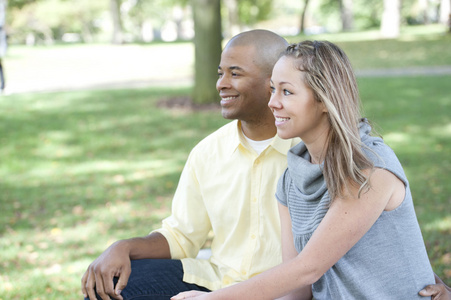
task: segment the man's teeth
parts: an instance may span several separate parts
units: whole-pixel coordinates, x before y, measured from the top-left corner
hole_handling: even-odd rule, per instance
[[[283,122],[289,120],[290,118],[279,117],[275,117],[276,121],[281,122]]]
[[[225,97],[221,99],[224,100],[226,101],[235,99],[235,97]]]

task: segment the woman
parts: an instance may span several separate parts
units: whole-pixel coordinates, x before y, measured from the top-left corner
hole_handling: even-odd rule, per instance
[[[274,114],[278,135],[283,138],[300,137],[303,141],[288,152],[288,168],[279,181],[276,196],[278,200],[282,227],[283,264],[244,282],[212,293],[198,295],[198,299],[274,299],[280,297],[289,299],[332,299],[423,299],[417,292],[427,285],[434,283],[434,275],[430,265],[416,217],[408,182],[401,166],[393,151],[379,138],[370,135],[371,128],[367,120],[361,118],[357,84],[348,58],[337,46],[328,42],[306,41],[289,47],[274,67],[271,83],[272,94],[269,106]],[[187,293],[176,300],[192,295]]]

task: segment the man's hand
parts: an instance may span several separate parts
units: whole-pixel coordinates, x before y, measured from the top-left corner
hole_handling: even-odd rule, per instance
[[[81,287],[83,295],[91,300],[97,299],[95,291],[100,296],[102,300],[109,300],[110,298],[121,300],[123,299],[120,294],[127,284],[131,271],[131,264],[128,247],[126,241],[118,241],[105,250],[95,261],[91,263],[87,270],[84,274],[81,281]],[[119,277],[115,290],[113,284],[113,277]]]
[[[451,300],[451,291],[450,289],[446,287],[446,285],[439,283],[440,284],[435,284],[426,286],[424,289],[419,292],[419,295],[424,296],[432,296],[432,300]]]
[[[429,285],[419,292],[419,295],[424,296],[432,296],[432,300],[451,300],[451,288],[449,287],[434,273],[436,284]]]

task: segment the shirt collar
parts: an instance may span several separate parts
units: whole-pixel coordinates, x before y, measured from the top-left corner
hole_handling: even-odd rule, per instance
[[[245,148],[249,148],[249,146],[243,135],[241,127],[241,122],[237,120],[231,121],[236,124],[230,127],[229,137],[229,143],[226,145],[230,145],[229,152],[231,156],[237,149],[240,145]],[[280,138],[277,134],[271,142],[269,147],[272,147],[281,154],[286,155],[291,147],[294,145],[292,139],[285,140]]]
[[[297,139],[281,139],[277,134],[270,145],[271,146],[280,153],[284,155],[288,155],[287,154],[291,147],[292,147],[301,140]]]

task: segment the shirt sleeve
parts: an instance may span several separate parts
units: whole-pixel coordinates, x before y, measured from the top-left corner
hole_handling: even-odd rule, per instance
[[[155,231],[160,233],[167,239],[170,249],[172,259],[180,259],[188,257],[195,257],[200,249],[204,244],[211,228],[211,224],[204,204],[200,185],[197,179],[196,172],[196,168],[202,168],[204,163],[202,159],[196,159],[195,149],[193,149],[182,172],[172,203],[172,215],[162,221],[162,227]]]
[[[288,173],[288,169],[286,169],[281,176],[278,181],[276,193],[276,198],[280,204],[285,205],[283,206],[288,206],[287,196],[288,194],[288,185],[289,187],[288,180],[289,178]]]

